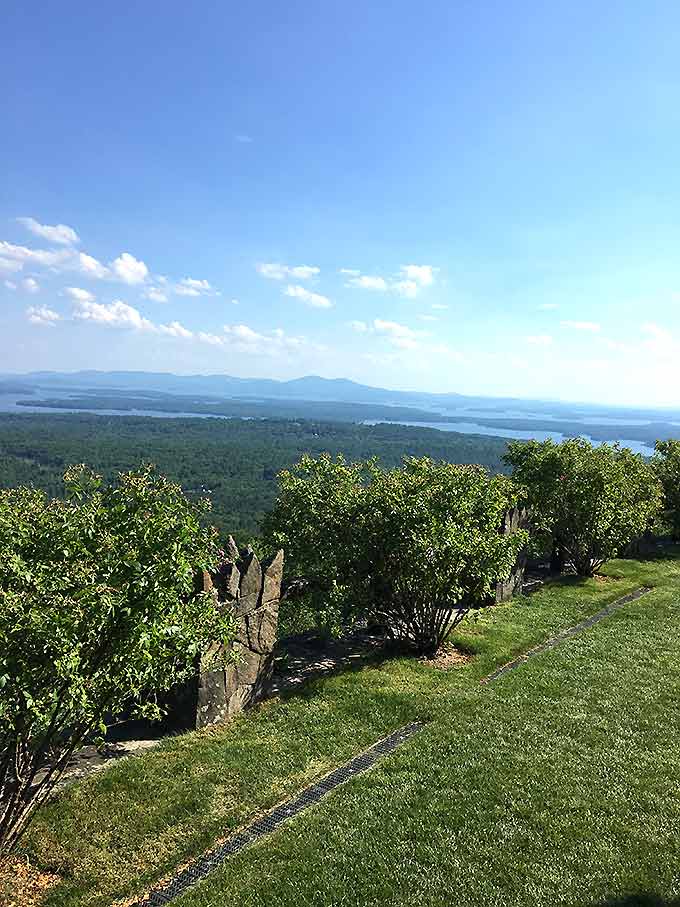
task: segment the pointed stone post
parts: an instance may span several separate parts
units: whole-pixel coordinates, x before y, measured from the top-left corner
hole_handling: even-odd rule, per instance
[[[264,697],[272,681],[284,555],[282,549],[269,561],[261,564],[251,548],[240,552],[233,539],[229,537],[227,558],[213,577],[203,574],[203,589],[214,592],[224,607],[232,608],[236,619],[237,631],[233,647],[237,663],[215,667],[215,663],[224,653],[221,644],[216,643],[202,656],[198,684],[195,727],[200,728],[226,720]]]

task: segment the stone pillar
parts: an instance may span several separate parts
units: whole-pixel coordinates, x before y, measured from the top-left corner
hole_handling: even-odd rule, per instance
[[[251,548],[240,552],[231,536],[228,545],[227,558],[213,576],[203,574],[203,589],[213,591],[225,608],[232,608],[236,617],[237,631],[233,649],[237,663],[215,667],[215,659],[224,654],[221,644],[216,643],[203,655],[199,674],[194,727],[199,728],[224,721],[263,698],[272,680],[283,565],[283,550],[279,551],[270,561],[261,564]]]
[[[508,578],[496,584],[495,601],[499,603],[511,599],[517,591],[521,590],[527,561],[527,554],[525,549],[521,549],[517,556],[517,559]],[[518,530],[527,528],[529,520],[529,514],[527,508],[521,507],[514,507],[506,513],[499,531],[502,535],[510,535]]]

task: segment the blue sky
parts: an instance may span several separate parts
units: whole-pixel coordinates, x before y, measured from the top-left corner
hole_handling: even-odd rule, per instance
[[[0,51],[2,89],[0,159],[0,243],[1,371],[137,368],[287,378],[313,373],[390,387],[658,405],[680,403],[680,6],[675,2],[468,2],[179,3],[17,4],[4,12]]]

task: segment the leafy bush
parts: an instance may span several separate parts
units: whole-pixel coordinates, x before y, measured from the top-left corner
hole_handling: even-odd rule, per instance
[[[468,610],[486,603],[499,579],[506,579],[527,536],[523,531],[507,537],[499,532],[504,514],[518,502],[519,494],[507,477],[490,477],[482,467],[453,465],[428,459],[406,459],[400,468],[384,471],[375,460],[353,464],[324,455],[317,459],[305,457],[292,469],[280,474],[280,496],[265,526],[271,544],[286,548],[288,567],[306,579],[308,591],[326,627],[363,616],[382,623],[395,638],[409,643],[420,652],[433,653]]]
[[[628,544],[642,535],[658,512],[661,500],[660,484],[644,458],[617,444],[594,447],[586,440],[577,438],[557,444],[552,441],[510,442],[505,460],[513,467],[513,478],[526,487],[535,531],[553,542],[557,550],[564,553],[579,575],[590,576],[597,572],[604,562],[620,553]]]
[[[652,460],[652,466],[663,487],[665,516],[670,524],[672,535],[675,540],[680,540],[680,440],[670,439],[672,440],[658,440],[655,445],[656,454]]]
[[[200,518],[205,507],[188,503],[179,487],[153,474],[150,468],[121,475],[117,486],[103,487],[100,479],[82,467],[74,467],[65,474],[67,500],[49,500],[42,491],[26,488],[0,492],[0,851],[10,849],[23,831],[34,809],[47,797],[76,747],[89,735],[105,732],[105,720],[114,718],[134,700],[141,714],[153,716],[159,711],[148,691],[163,691],[193,671],[196,657],[210,639],[232,639],[231,619],[220,615],[213,597],[194,593],[195,569],[212,567],[217,553],[213,532],[201,527]]]

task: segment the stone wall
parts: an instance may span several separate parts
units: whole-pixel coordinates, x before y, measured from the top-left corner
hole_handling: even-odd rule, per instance
[[[227,558],[214,575],[203,572],[201,584],[203,589],[214,594],[223,607],[233,609],[236,618],[237,632],[233,647],[237,662],[226,666],[219,664],[225,654],[222,644],[216,643],[202,656],[195,698],[195,713],[190,724],[198,728],[225,721],[248,706],[256,703],[265,696],[272,679],[283,566],[283,550],[279,551],[270,561],[261,563],[250,548],[240,552],[231,537],[228,544]]]

